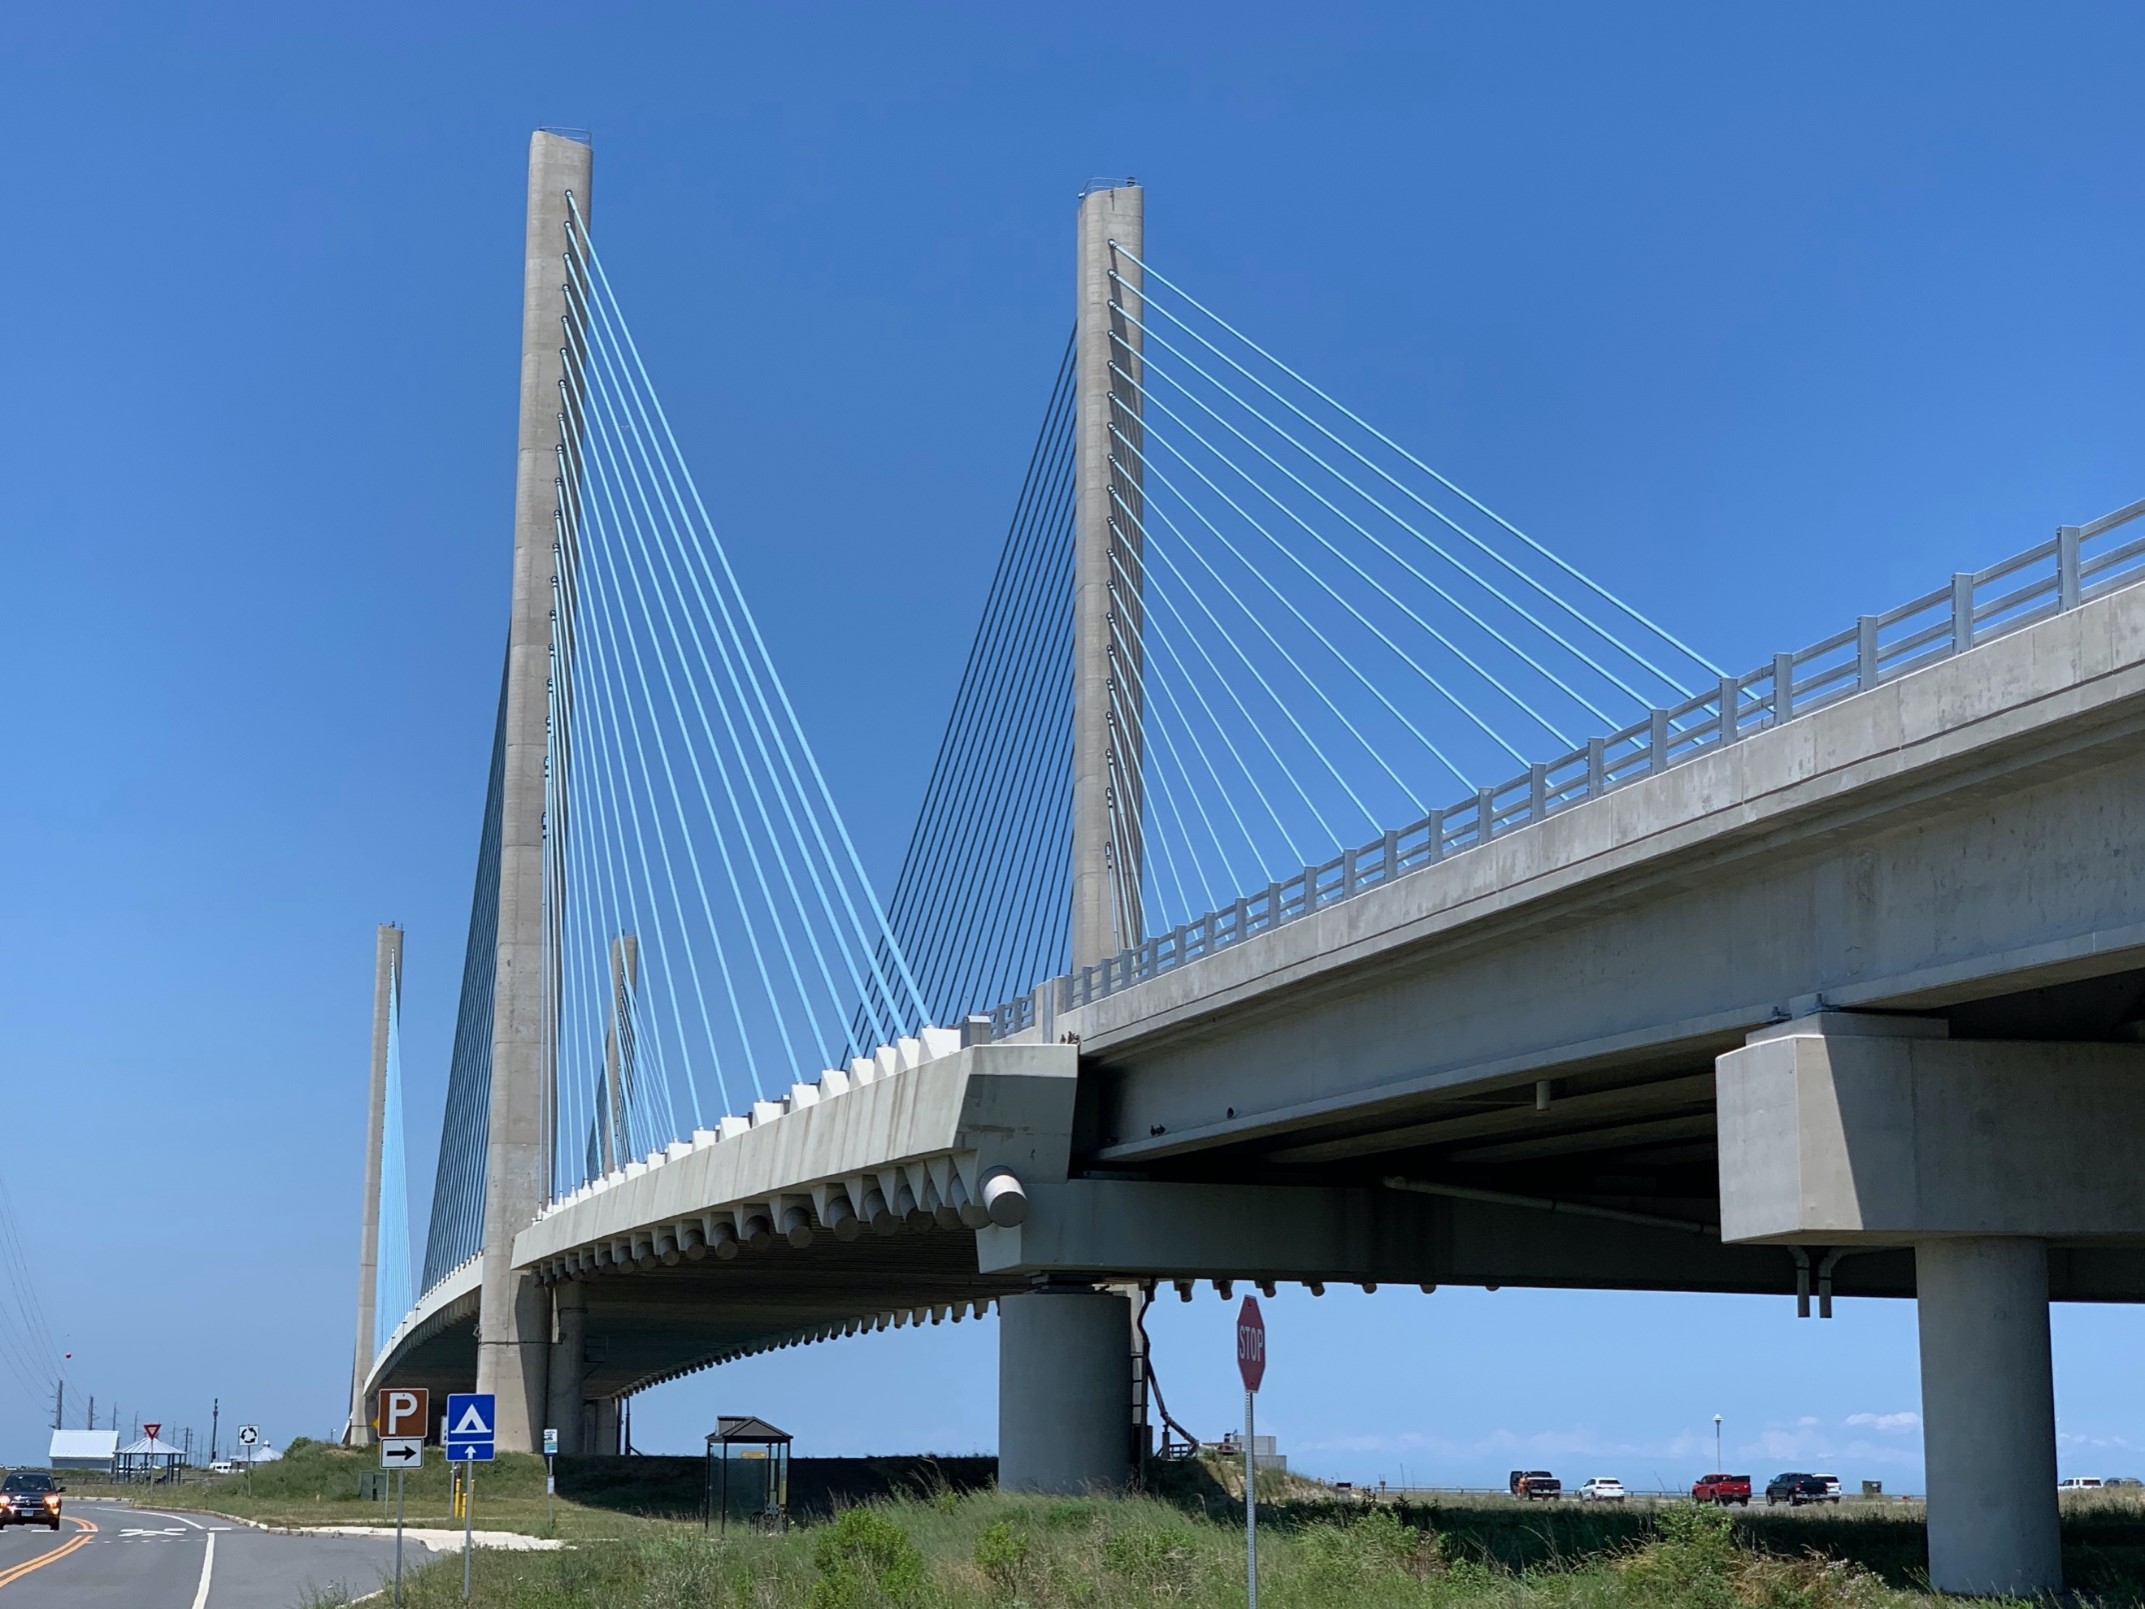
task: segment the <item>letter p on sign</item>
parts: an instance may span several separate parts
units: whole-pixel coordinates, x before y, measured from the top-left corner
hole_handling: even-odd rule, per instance
[[[379,1433],[383,1438],[424,1437],[429,1427],[429,1389],[382,1389],[379,1394]]]

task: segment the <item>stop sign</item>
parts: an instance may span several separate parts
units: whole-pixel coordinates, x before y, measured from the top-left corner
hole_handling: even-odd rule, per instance
[[[1255,1393],[1260,1387],[1266,1367],[1266,1330],[1256,1298],[1246,1295],[1238,1316],[1236,1332],[1237,1360],[1245,1391]]]

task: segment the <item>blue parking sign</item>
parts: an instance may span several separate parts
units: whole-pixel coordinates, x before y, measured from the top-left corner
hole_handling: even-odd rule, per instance
[[[493,1461],[495,1448],[496,1398],[488,1392],[448,1395],[442,1438],[447,1460],[451,1462]]]

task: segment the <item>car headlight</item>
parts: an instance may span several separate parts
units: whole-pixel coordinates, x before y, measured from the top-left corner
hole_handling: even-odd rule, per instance
[[[57,1509],[61,1500],[55,1495],[45,1497],[45,1507],[52,1509]]]

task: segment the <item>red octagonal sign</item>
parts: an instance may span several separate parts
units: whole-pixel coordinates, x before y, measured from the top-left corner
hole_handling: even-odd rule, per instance
[[[1246,1295],[1240,1310],[1236,1329],[1237,1357],[1241,1378],[1246,1391],[1255,1393],[1260,1387],[1266,1367],[1266,1331],[1261,1311],[1255,1298]]]

